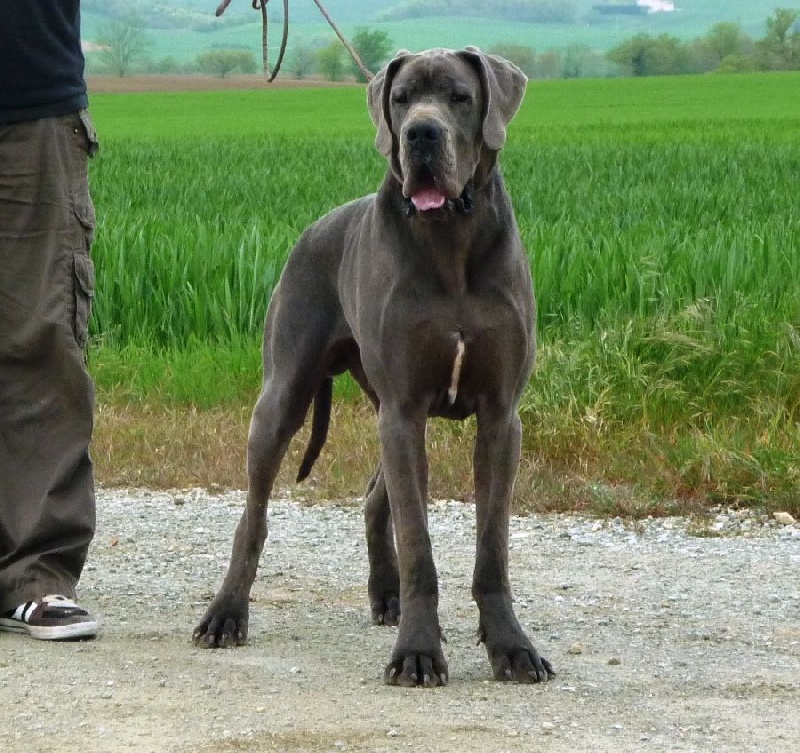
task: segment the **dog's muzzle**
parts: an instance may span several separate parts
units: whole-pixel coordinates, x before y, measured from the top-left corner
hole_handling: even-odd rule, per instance
[[[415,210],[422,212],[444,209],[449,201],[455,200],[456,191],[452,179],[455,172],[455,159],[450,138],[445,124],[431,112],[411,118],[403,127],[401,134],[401,144],[400,165],[403,176],[403,194],[412,204]]]

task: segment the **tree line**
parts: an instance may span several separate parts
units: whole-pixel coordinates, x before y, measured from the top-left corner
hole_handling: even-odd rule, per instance
[[[531,47],[515,44],[497,44],[490,51],[514,61],[531,78],[567,78],[609,76],[648,76],[716,72],[800,70],[800,10],[777,8],[767,20],[763,37],[755,39],[744,33],[737,23],[724,22],[714,25],[704,36],[685,41],[668,34],[636,34],[605,53],[580,44],[538,52]],[[206,50],[187,64],[168,57],[154,61],[148,54],[150,44],[142,25],[136,18],[112,22],[97,38],[102,50],[87,59],[89,73],[104,72],[122,76],[135,72],[174,74],[203,73],[223,77],[235,72],[256,73],[258,66],[255,55],[245,47]],[[334,81],[362,77],[337,39],[321,46],[299,41],[290,52],[285,68],[291,76],[300,80],[315,75]],[[350,41],[369,70],[377,71],[395,49],[387,32],[359,26]]]
[[[667,33],[654,37],[644,34],[637,35],[607,52],[608,59],[617,65],[624,74],[635,76],[668,75],[691,73],[791,70],[800,70],[800,11],[778,7],[767,20],[765,36],[755,40],[743,32],[737,23],[718,23],[704,36],[685,43]]]
[[[503,44],[495,46],[492,51],[514,61],[532,78],[563,78],[609,76],[647,76],[693,74],[713,72],[728,73],[760,71],[800,70],[800,10],[777,8],[767,20],[763,37],[755,39],[744,33],[738,24],[726,22],[717,23],[703,36],[684,41],[667,33],[655,36],[643,33],[633,36],[606,52],[600,52],[583,45],[571,45],[559,50],[548,50],[538,54],[533,48],[519,45]]]
[[[122,20],[113,21],[101,29],[96,39],[97,51],[87,55],[87,72],[91,74],[103,73],[123,77],[137,73],[148,73],[181,75],[202,73],[223,78],[233,73],[254,74],[258,69],[257,57],[245,46],[212,48],[199,53],[192,61],[182,62],[170,56],[154,59],[150,54],[151,42],[139,17],[129,17]],[[286,68],[294,78],[303,79],[313,75],[321,75],[330,81],[339,81],[352,76],[359,80],[364,78],[338,39],[321,46],[302,42],[294,45]],[[350,42],[368,69],[377,71],[394,50],[387,32],[358,27]]]

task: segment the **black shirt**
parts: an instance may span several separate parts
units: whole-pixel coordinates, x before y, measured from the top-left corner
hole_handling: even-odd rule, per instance
[[[84,77],[84,60],[80,37],[80,0],[0,0],[0,124],[67,114],[87,107],[88,102]]]

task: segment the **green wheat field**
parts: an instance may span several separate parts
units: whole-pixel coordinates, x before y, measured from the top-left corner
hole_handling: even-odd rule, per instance
[[[534,274],[539,312],[539,361],[522,406],[527,453],[541,460],[555,479],[550,492],[566,489],[577,476],[595,489],[634,488],[655,499],[669,496],[800,509],[800,74],[754,75],[532,82],[500,159]],[[328,89],[271,89],[221,92],[93,95],[90,102],[103,146],[91,167],[91,185],[99,219],[94,257],[97,287],[93,310],[90,362],[101,402],[209,408],[252,404],[260,383],[260,338],[267,302],[292,244],[306,225],[334,206],[376,189],[386,165],[373,146],[374,129],[366,110],[363,87]],[[353,384],[344,378],[336,386],[340,398],[357,401]]]

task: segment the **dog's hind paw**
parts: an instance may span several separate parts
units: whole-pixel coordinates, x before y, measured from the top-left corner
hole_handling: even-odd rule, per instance
[[[371,599],[371,609],[372,621],[374,625],[379,625],[396,626],[399,624],[400,612],[400,604],[398,595]]]

